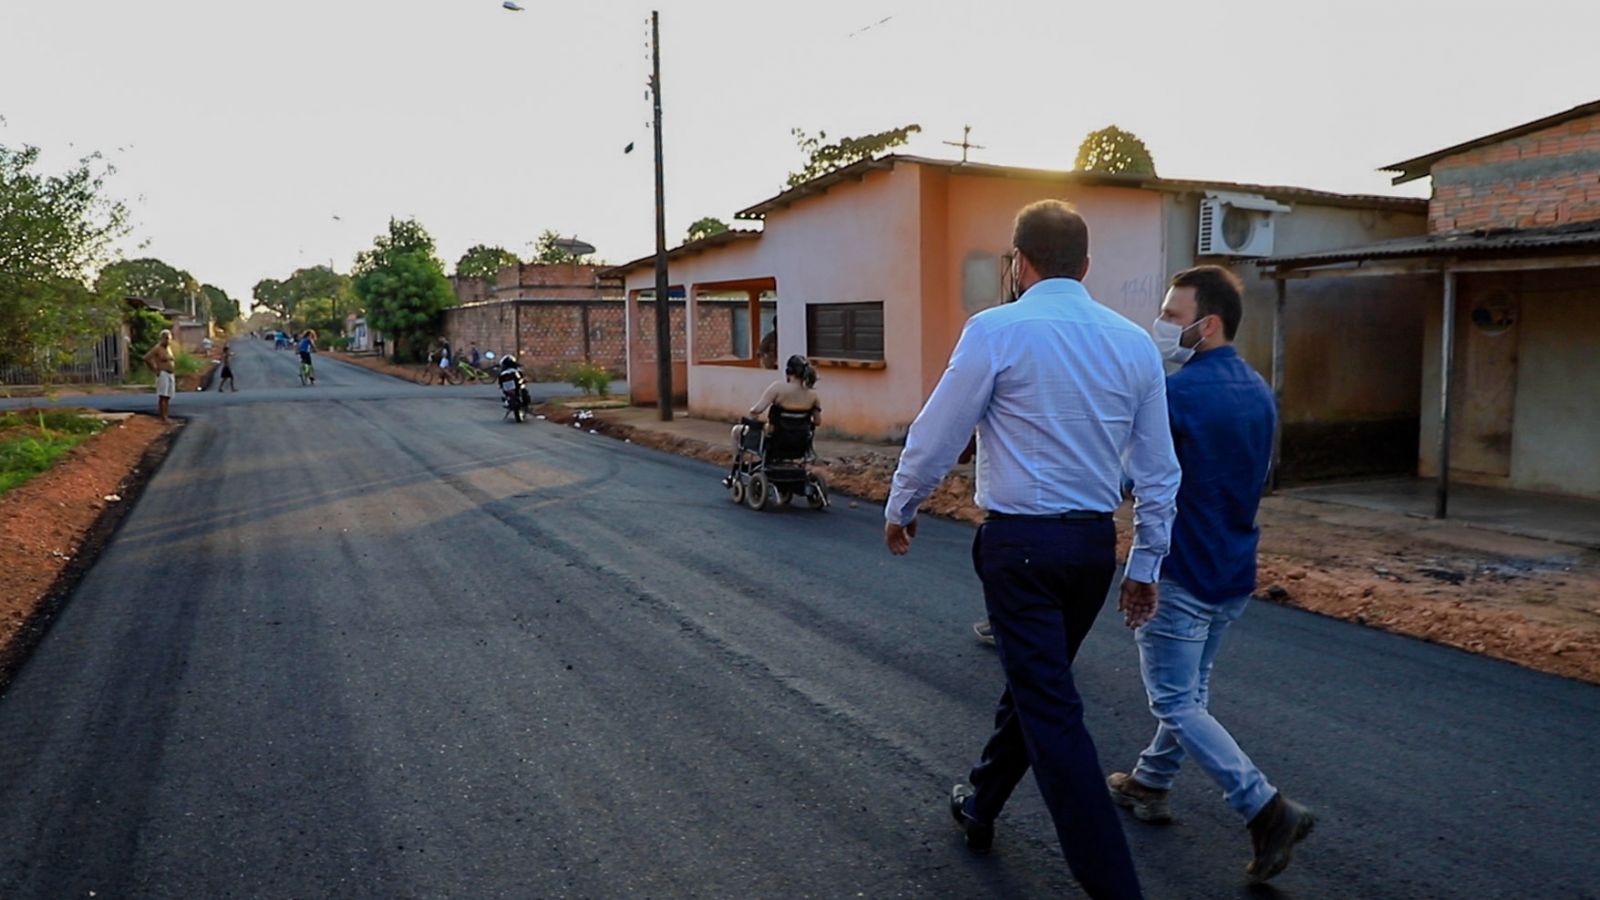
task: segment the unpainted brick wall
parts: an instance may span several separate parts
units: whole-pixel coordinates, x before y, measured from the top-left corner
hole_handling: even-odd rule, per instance
[[[637,318],[635,322],[634,359],[636,363],[653,364],[657,361],[656,342],[656,319],[655,304],[653,300],[642,300],[637,303]],[[686,334],[685,330],[686,316],[684,302],[680,300],[670,300],[669,306],[672,358],[681,361],[686,359]]]
[[[487,303],[451,309],[445,313],[445,332],[453,347],[465,355],[474,341],[480,351],[508,352],[515,352],[530,378],[540,381],[563,381],[573,366],[585,361],[604,366],[620,379],[626,370],[626,304],[620,300],[534,301]],[[586,320],[588,341],[585,345]]]
[[[733,338],[734,305],[721,303],[714,304],[701,301],[696,303],[695,334],[695,360],[710,360],[727,359],[732,356],[734,347]]]
[[[1527,228],[1600,220],[1600,113],[1442,159],[1432,166],[1433,194],[1429,209],[1429,230],[1433,233],[1494,228]]]

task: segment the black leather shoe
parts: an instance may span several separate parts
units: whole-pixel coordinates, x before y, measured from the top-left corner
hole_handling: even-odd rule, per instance
[[[983,823],[965,813],[965,800],[975,795],[975,789],[963,784],[957,784],[952,788],[950,800],[950,810],[957,827],[963,831],[968,849],[975,853],[988,853],[992,847],[994,828],[992,823]]]

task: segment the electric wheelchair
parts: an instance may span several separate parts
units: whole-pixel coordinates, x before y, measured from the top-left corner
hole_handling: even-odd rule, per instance
[[[826,482],[820,474],[810,471],[810,464],[815,461],[813,446],[814,427],[810,411],[791,411],[775,405],[769,409],[770,432],[760,420],[747,417],[740,421],[747,426],[735,452],[733,467],[724,482],[733,503],[744,503],[753,510],[762,511],[775,501],[777,505],[786,505],[796,496],[804,497],[811,509],[825,510],[830,504]]]

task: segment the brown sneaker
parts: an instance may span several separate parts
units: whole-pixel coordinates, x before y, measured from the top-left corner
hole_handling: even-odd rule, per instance
[[[1113,800],[1117,805],[1130,810],[1138,820],[1153,824],[1164,824],[1172,821],[1169,803],[1169,791],[1151,788],[1138,781],[1129,773],[1117,772],[1108,777],[1107,782]]]
[[[1290,864],[1294,846],[1312,832],[1315,822],[1314,816],[1309,809],[1287,798],[1280,791],[1248,824],[1255,856],[1246,868],[1247,874],[1256,881],[1265,881],[1279,874]]]

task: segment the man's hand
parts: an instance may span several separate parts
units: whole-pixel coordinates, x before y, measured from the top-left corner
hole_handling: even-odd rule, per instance
[[[1155,584],[1137,581],[1127,578],[1122,581],[1118,605],[1124,616],[1125,624],[1130,628],[1138,628],[1149,622],[1156,612],[1158,603],[1158,592]]]
[[[917,519],[913,518],[910,522],[902,526],[888,521],[885,526],[885,542],[890,552],[896,555],[903,555],[908,552],[917,530]]]

